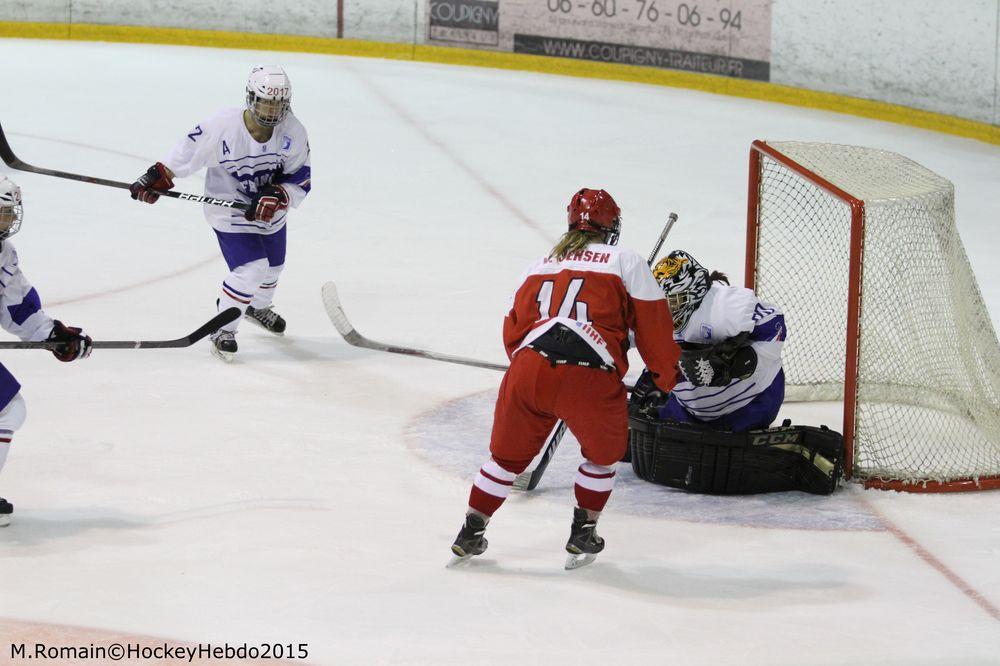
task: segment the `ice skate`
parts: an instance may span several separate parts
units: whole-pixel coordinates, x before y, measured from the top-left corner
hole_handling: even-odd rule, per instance
[[[570,537],[566,545],[566,550],[569,554],[565,564],[567,570],[577,569],[593,562],[598,554],[604,549],[604,540],[596,534],[596,520],[589,519],[587,510],[575,507]]]
[[[256,309],[252,307],[247,307],[244,317],[249,320],[268,331],[277,335],[283,335],[286,328],[286,323],[284,319],[273,310],[273,306],[270,305],[264,308]]]
[[[0,527],[4,527],[10,524],[13,511],[13,505],[3,498],[0,498]]]
[[[214,355],[226,362],[231,362],[236,354],[238,347],[235,337],[235,333],[231,331],[220,330],[211,336],[211,350]]]
[[[466,520],[451,548],[454,556],[447,566],[450,567],[465,561],[474,556],[482,554],[487,549],[488,543],[484,536],[487,521],[481,514],[471,513],[466,516]]]

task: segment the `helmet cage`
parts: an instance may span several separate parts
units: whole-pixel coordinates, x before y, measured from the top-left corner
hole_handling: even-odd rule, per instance
[[[290,108],[290,98],[269,98],[261,96],[248,87],[246,102],[246,106],[254,120],[262,126],[273,127],[279,124],[286,118]]]
[[[664,292],[672,317],[675,331],[683,331],[693,313],[697,310],[708,291],[710,285],[708,272],[688,253],[681,251],[674,251],[657,263],[653,270],[654,276]]]
[[[17,185],[4,177],[0,176],[0,241],[11,237],[19,231],[23,218],[23,208],[20,189]]]
[[[609,229],[605,229],[605,244],[615,246],[619,240],[621,225],[621,217],[620,215],[613,221],[613,226]]]

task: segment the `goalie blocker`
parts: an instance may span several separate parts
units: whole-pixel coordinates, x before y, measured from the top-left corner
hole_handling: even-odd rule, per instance
[[[786,419],[780,427],[742,432],[719,431],[682,423],[652,419],[640,413],[629,417],[629,451],[634,472],[641,478],[654,483],[697,493],[728,495],[799,490],[814,494],[832,494],[843,473],[844,448],[842,435],[825,427],[794,426]]]

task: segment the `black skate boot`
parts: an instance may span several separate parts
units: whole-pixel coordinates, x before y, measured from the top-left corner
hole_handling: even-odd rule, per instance
[[[468,513],[464,524],[451,548],[455,556],[447,566],[451,566],[469,559],[473,556],[482,554],[487,549],[488,543],[484,536],[487,519],[477,513]]]
[[[9,525],[11,521],[13,510],[13,505],[3,498],[0,498],[0,528]]]
[[[256,309],[252,307],[248,307],[245,313],[244,317],[252,321],[266,330],[277,335],[283,335],[286,328],[286,323],[284,319],[273,310],[273,306],[268,305],[266,308]]]
[[[566,545],[566,551],[571,554],[567,557],[565,569],[575,569],[586,565],[596,560],[596,555],[604,549],[604,540],[596,534],[596,519],[590,519],[586,510],[576,507],[574,511],[571,533]]]
[[[220,330],[211,336],[212,354],[227,362],[231,361],[238,349],[238,346],[235,339],[235,333],[230,331]]]

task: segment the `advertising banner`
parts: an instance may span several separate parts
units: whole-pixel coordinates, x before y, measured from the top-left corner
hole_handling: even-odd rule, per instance
[[[684,2],[671,0],[428,0],[428,43],[481,47],[511,52],[672,69],[765,81],[770,79],[771,0],[699,0]]]

